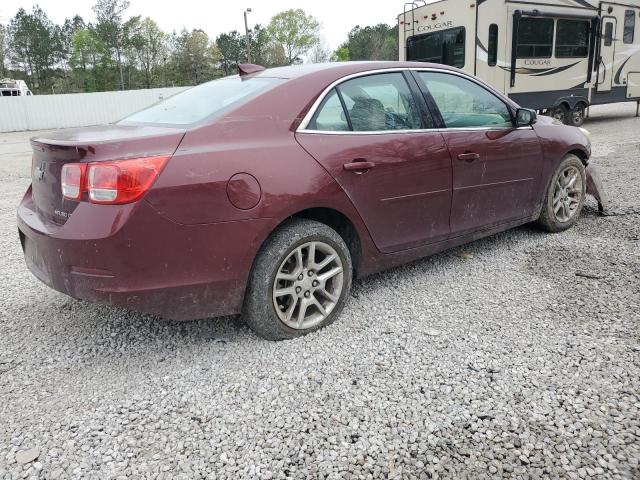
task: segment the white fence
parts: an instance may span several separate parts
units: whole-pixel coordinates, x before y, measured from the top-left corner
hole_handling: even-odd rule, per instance
[[[188,87],[166,88],[72,94],[50,95],[37,95],[25,97],[0,97],[0,132],[5,132],[74,127],[104,124],[116,121],[136,111],[151,105],[183,90]]]

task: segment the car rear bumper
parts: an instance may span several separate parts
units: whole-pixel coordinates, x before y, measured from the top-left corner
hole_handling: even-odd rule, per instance
[[[202,318],[240,313],[247,279],[255,253],[259,247],[257,241],[270,227],[270,220],[252,220],[188,226],[179,224],[163,217],[144,200],[132,205],[116,206],[80,204],[63,226],[46,222],[36,213],[29,189],[18,209],[18,226],[27,266],[34,275],[50,287],[74,298],[117,306],[178,320]]]

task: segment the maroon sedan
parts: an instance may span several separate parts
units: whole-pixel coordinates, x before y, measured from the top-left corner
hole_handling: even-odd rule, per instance
[[[244,64],[238,76],[216,80],[188,90],[112,125],[63,131],[33,140],[32,183],[18,209],[19,234],[29,269],[47,285],[70,296],[178,319],[190,319],[240,313],[255,332],[268,339],[290,338],[321,328],[337,318],[347,298],[354,276],[360,277],[533,221],[549,232],[559,232],[576,224],[588,190],[600,200],[597,178],[589,165],[590,145],[587,131],[558,124],[517,105],[478,80],[450,67],[420,63],[367,62],[300,66],[270,69]]]

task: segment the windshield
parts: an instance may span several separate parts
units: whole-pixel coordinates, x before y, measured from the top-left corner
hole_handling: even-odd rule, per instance
[[[135,113],[117,123],[137,123],[175,125],[188,125],[196,123],[233,106],[237,106],[257,96],[261,93],[284,81],[277,78],[256,77],[247,79],[238,76],[234,76],[208,82],[179,93],[150,107]]]

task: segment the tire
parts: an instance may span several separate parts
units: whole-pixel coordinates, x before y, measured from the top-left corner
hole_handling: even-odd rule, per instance
[[[586,105],[579,101],[571,111],[568,116],[568,124],[572,126],[579,127],[583,125],[585,119]]]
[[[299,337],[327,326],[339,316],[349,295],[353,273],[351,256],[345,242],[336,231],[322,223],[305,219],[292,219],[279,228],[266,242],[256,257],[247,288],[242,315],[245,322],[258,336],[268,340],[281,340]],[[309,262],[311,251],[315,252],[313,263]],[[320,268],[322,263],[331,260],[326,266]],[[299,322],[303,305],[305,310]]]
[[[537,223],[543,229],[552,233],[562,232],[574,226],[577,222],[585,202],[586,188],[586,179],[585,168],[582,162],[577,156],[570,154],[563,158],[551,178],[544,197],[542,211]],[[572,194],[564,195],[563,190]],[[573,174],[578,174],[573,181]],[[567,186],[572,182],[572,188]]]
[[[554,108],[549,110],[549,116],[565,124],[569,121],[570,115],[570,111],[567,105],[563,103],[558,106]]]

